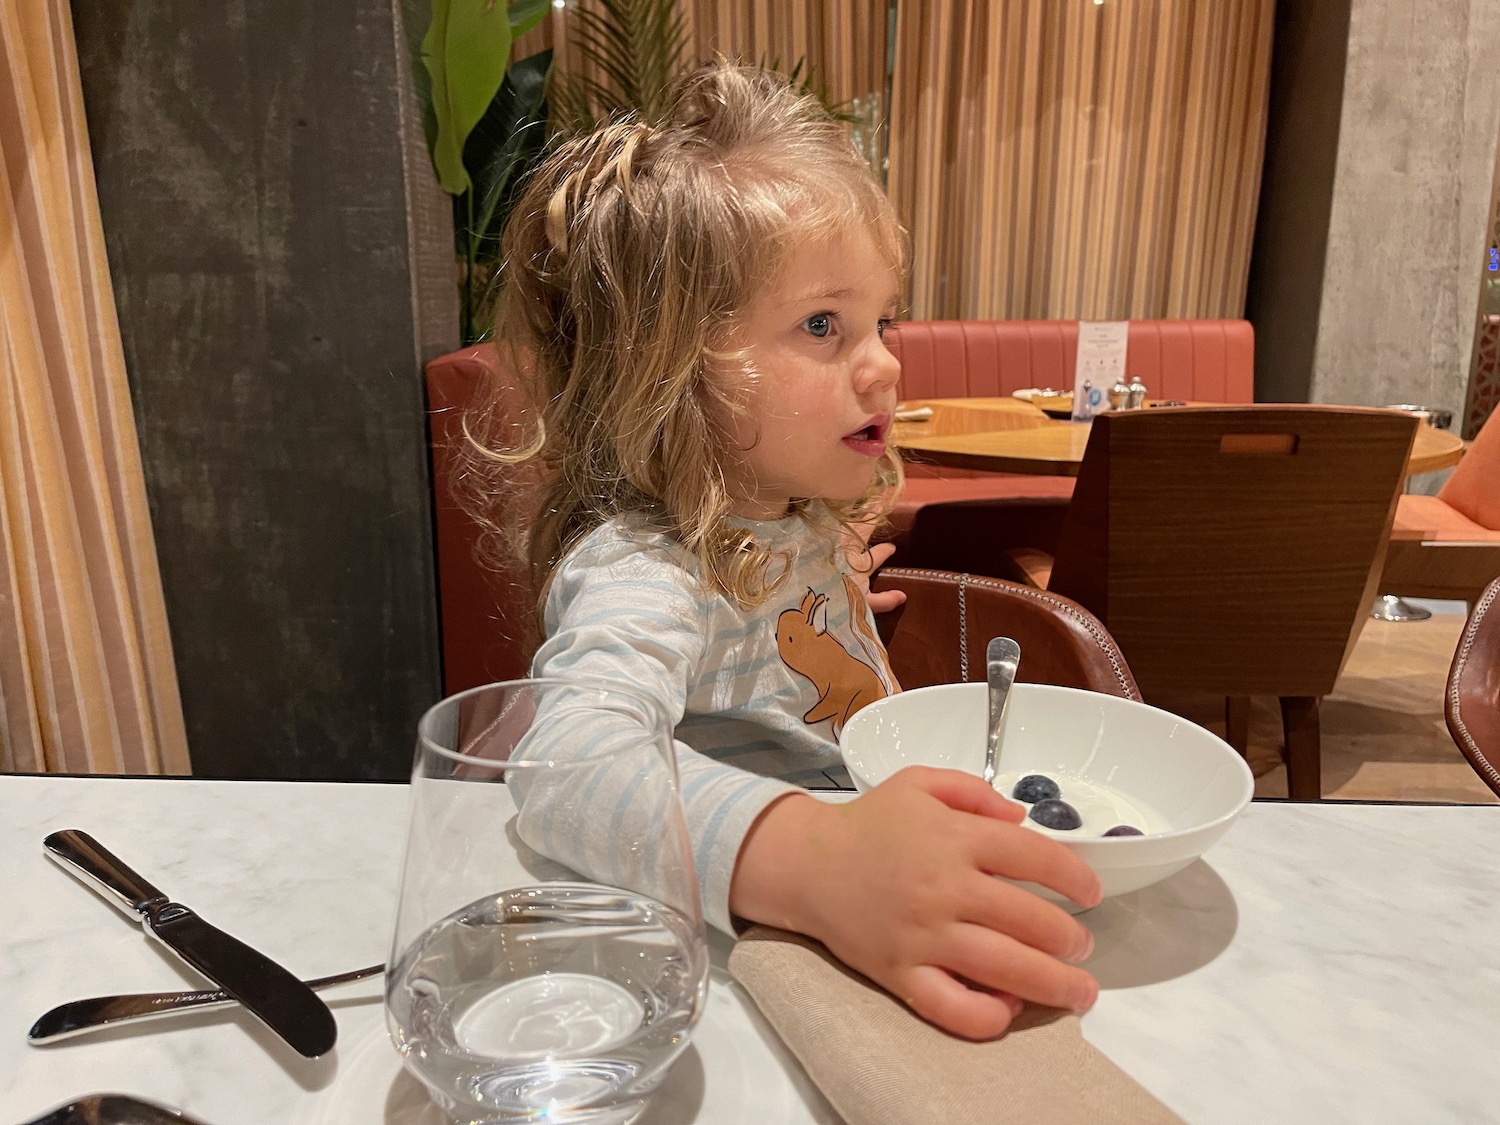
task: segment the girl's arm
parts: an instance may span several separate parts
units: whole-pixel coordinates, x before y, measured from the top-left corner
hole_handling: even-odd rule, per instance
[[[535,655],[533,675],[588,675],[613,681],[654,698],[672,729],[683,719],[689,686],[704,650],[704,602],[692,579],[680,568],[639,553],[627,543],[617,551],[583,550],[562,564],[548,597],[548,639]],[[711,759],[677,740],[675,746],[681,791],[706,920],[732,934],[728,886],[744,836],[769,804],[800,788]],[[586,785],[585,800],[561,807],[559,802],[521,801],[518,831],[530,847],[593,878],[618,885],[630,885],[630,871],[610,825],[625,825],[628,818],[651,815],[632,784],[633,763],[623,759]],[[647,734],[625,714],[575,712],[548,724],[548,744],[586,748],[592,753],[607,753],[613,746],[638,745]]]

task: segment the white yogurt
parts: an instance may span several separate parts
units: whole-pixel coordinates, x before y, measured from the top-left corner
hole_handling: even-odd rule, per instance
[[[1118,825],[1129,825],[1149,834],[1170,831],[1172,826],[1167,819],[1146,803],[1099,783],[1055,771],[1026,770],[1000,773],[995,776],[994,788],[1009,799],[1017,782],[1024,776],[1040,774],[1053,780],[1061,790],[1059,798],[1074,808],[1082,818],[1082,827],[1070,830],[1055,830],[1039,824],[1028,815],[1023,823],[1029,828],[1060,838],[1101,836],[1109,829]],[[1030,811],[1031,805],[1026,802],[1019,802]]]

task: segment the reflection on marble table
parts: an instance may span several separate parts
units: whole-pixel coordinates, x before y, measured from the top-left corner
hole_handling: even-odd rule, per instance
[[[1088,1039],[1187,1121],[1221,1125],[1352,1121],[1365,1125],[1493,1121],[1492,1045],[1500,1039],[1500,965],[1492,951],[1500,923],[1494,859],[1500,807],[1256,803],[1206,857],[1167,881],[1084,914],[1097,939],[1090,966],[1102,983],[1101,1000],[1082,1022]],[[322,1060],[301,1059],[241,1010],[217,1009],[121,1027],[41,1049],[25,1045],[25,1030],[47,1007],[80,996],[201,986],[132,924],[42,858],[41,838],[56,828],[80,827],[111,843],[205,916],[308,978],[385,959],[405,824],[407,788],[401,785],[0,777],[0,894],[23,905],[0,934],[0,1120],[22,1120],[89,1090],[122,1090],[182,1107],[212,1124],[440,1125],[419,1086],[404,1075],[386,1035],[377,979],[328,994],[340,1026],[340,1044]],[[837,1124],[837,1117],[722,969],[728,942],[719,938],[707,1016],[645,1119],[646,1125]]]

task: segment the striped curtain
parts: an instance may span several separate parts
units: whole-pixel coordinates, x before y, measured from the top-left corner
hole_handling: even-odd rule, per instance
[[[935,0],[898,3],[892,88],[889,192],[914,238],[911,316],[923,319],[1115,319],[1161,317],[1234,317],[1242,315],[1263,155],[1274,0],[1106,0]]]
[[[1269,87],[1274,0],[1104,0],[897,0],[893,45],[887,34],[890,0],[679,0],[694,60],[719,51],[734,58],[779,60],[784,69],[804,57],[827,96],[859,115],[856,138],[879,170],[914,241],[911,316],[923,319],[1103,319],[1242,316],[1258,196]],[[556,42],[565,68],[568,11],[591,0],[571,0],[517,46],[517,58]]]
[[[188,773],[188,752],[88,147],[69,5],[57,0],[6,0],[0,7],[0,249],[0,770],[31,772]]]
[[[718,53],[747,62],[764,62],[787,74],[799,61],[804,64],[800,76],[831,105],[852,118],[853,139],[876,173],[883,178],[886,153],[886,116],[889,0],[829,0],[811,5],[798,0],[701,0],[684,6],[684,17],[692,38],[692,57],[703,61]]]
[[[745,63],[765,63],[786,74],[800,60],[804,62],[802,78],[811,77],[813,87],[843,111],[860,117],[855,136],[874,163],[879,161],[887,84],[889,0],[826,0],[812,5],[800,0],[678,0],[677,9],[688,37],[684,62],[690,66],[712,58],[716,52]],[[596,9],[598,0],[566,0],[542,25],[516,42],[512,57],[522,58],[550,46],[556,49],[558,66],[568,70],[581,64],[569,53],[567,32],[569,12],[585,6]]]
[[[696,61],[710,58],[716,51],[749,62],[769,61],[786,72],[800,59],[810,66],[815,87],[821,88],[834,104],[877,98],[883,101],[887,83],[888,0],[828,0],[812,5],[799,0],[699,0],[683,6],[683,16],[691,38],[691,54]]]

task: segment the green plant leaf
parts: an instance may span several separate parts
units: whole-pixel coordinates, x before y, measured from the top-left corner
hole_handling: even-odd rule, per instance
[[[509,6],[508,15],[513,37],[519,37],[537,26],[552,8],[552,0],[518,0]]]
[[[468,189],[471,181],[462,159],[465,140],[491,103],[503,81],[513,39],[510,15],[498,0],[433,0],[431,23],[422,42],[422,58],[431,80],[431,96],[437,131],[432,150],[433,163],[444,191],[457,195]]]
[[[567,129],[579,130],[623,112],[636,112],[646,121],[657,121],[665,111],[667,91],[683,70],[687,39],[684,24],[673,0],[600,0],[599,11],[581,7],[573,13],[572,43],[597,76],[586,78],[576,75],[561,84],[562,119]]]
[[[521,185],[542,156],[546,144],[549,112],[546,95],[547,79],[554,53],[549,49],[513,63],[490,109],[472,132],[465,150],[466,163],[472,171],[476,207],[474,225],[466,234],[474,240],[476,261],[493,261],[499,257],[499,238]]]

